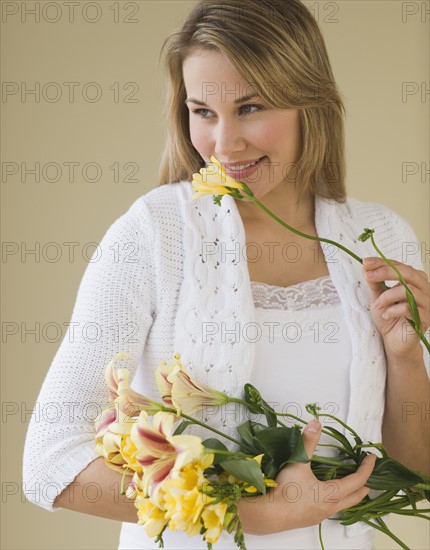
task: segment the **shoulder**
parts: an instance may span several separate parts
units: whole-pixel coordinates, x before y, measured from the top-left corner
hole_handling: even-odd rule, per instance
[[[180,222],[185,206],[191,196],[192,189],[190,182],[182,182],[162,185],[151,190],[137,198],[129,207],[126,212],[115,221],[113,225],[133,225],[136,230],[144,230],[144,233],[149,233],[153,234],[157,227],[167,224],[174,225]]]
[[[342,220],[352,225],[357,232],[357,236],[362,233],[365,228],[374,229],[374,237],[379,247],[387,256],[398,260],[407,263],[421,267],[421,252],[417,237],[410,223],[392,209],[382,204],[364,201],[349,196],[344,203],[336,203],[336,208]]]
[[[349,217],[357,222],[367,223],[367,227],[378,229],[381,233],[392,232],[394,237],[399,231],[413,232],[411,225],[395,211],[384,205],[377,203],[360,200],[353,197],[348,197],[344,203],[337,203],[339,210],[343,212]]]
[[[164,184],[153,189],[140,197],[132,206],[137,208],[142,207],[142,202],[153,213],[163,213],[167,215],[180,210],[191,197],[192,187],[190,182],[184,181],[176,183]]]

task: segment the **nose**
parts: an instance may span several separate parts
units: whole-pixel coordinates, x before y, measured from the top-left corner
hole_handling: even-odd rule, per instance
[[[245,150],[247,145],[243,130],[240,123],[235,121],[220,120],[215,129],[214,144],[214,152],[216,157],[228,160],[232,158],[236,152],[241,152]]]

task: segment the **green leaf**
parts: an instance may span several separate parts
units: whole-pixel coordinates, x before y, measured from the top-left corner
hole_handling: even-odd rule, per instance
[[[275,479],[279,472],[281,468],[277,466],[275,462],[272,458],[268,457],[265,455],[263,458],[262,465],[262,469],[265,476],[270,479]]]
[[[265,405],[264,412],[268,426],[273,427],[277,426],[277,417],[272,407],[269,406],[266,401],[263,400],[263,404]]]
[[[268,459],[272,459],[273,463],[279,470],[282,465],[293,462],[298,462],[305,463],[309,462],[309,458],[304,448],[302,436],[300,429],[293,427],[271,427],[260,431],[254,435],[254,440],[259,443],[265,455]]]
[[[256,461],[252,459],[237,458],[233,458],[222,461],[220,464],[223,469],[235,477],[241,480],[249,483],[255,486],[260,492],[265,493],[266,491],[263,474],[260,467]]]
[[[214,438],[209,438],[202,442],[204,447],[207,449],[211,449],[224,451],[228,451],[229,449],[220,441]],[[225,456],[221,454],[214,453],[214,459],[213,464],[218,464],[222,461],[225,460]]]
[[[173,434],[174,435],[181,435],[188,426],[193,424],[193,422],[189,421],[182,421],[175,430]]]
[[[332,427],[328,426],[324,426],[325,429],[331,433],[332,437],[341,443],[349,454],[355,454],[351,444],[350,443],[346,436],[336,429]]]
[[[383,490],[394,489],[401,490],[406,487],[411,487],[423,481],[424,477],[418,474],[420,472],[414,472],[402,464],[395,460],[390,458],[377,458],[373,471],[366,484],[367,487],[374,489]]]
[[[258,432],[260,428],[261,429],[266,429],[266,426],[251,421],[247,421],[241,425],[236,429],[241,437],[241,451],[248,454],[256,455],[261,454],[261,450],[260,446],[257,446],[254,437],[254,432]]]

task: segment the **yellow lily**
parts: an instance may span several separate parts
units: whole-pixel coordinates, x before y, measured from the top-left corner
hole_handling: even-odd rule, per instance
[[[222,165],[215,156],[211,156],[210,159],[211,164],[206,167],[201,169],[199,173],[195,173],[192,177],[192,186],[196,193],[190,198],[196,199],[202,196],[209,195],[222,195],[231,194],[233,189],[240,190],[244,189],[243,185],[238,182],[228,175]]]
[[[227,509],[227,504],[221,501],[220,502],[206,506],[202,512],[201,516],[205,529],[204,538],[208,543],[215,544],[218,540],[223,530],[224,519]]]

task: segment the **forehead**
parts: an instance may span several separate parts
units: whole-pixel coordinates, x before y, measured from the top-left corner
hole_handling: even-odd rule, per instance
[[[231,99],[237,93],[237,97],[253,92],[252,86],[245,80],[231,63],[222,53],[218,51],[200,49],[193,52],[184,59],[183,66],[183,72],[184,82],[188,96],[192,96],[202,101],[206,101],[209,91],[211,95],[215,95],[223,90],[228,90],[232,92]]]

